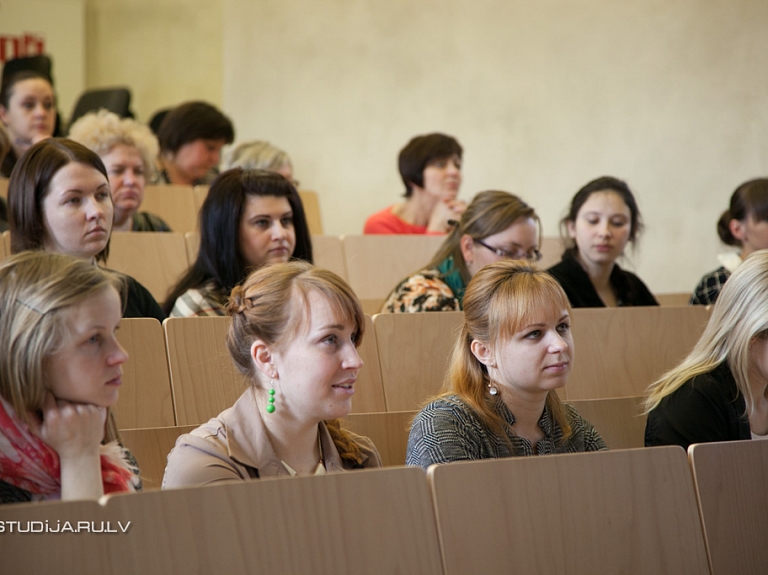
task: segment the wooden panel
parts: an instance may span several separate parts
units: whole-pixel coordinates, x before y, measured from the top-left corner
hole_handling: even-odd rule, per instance
[[[246,388],[247,384],[234,365],[226,347],[226,334],[230,321],[228,317],[197,317],[193,318],[169,318],[164,324],[167,342],[175,411],[178,425],[201,424],[232,405]],[[355,387],[356,391],[353,402],[353,413],[386,411],[374,331],[370,317],[366,317],[366,333],[358,351],[364,364]]]
[[[378,450],[384,466],[402,466],[405,462],[407,444],[411,423],[417,411],[403,411],[401,412],[370,413],[352,414],[342,419],[342,426],[356,433],[370,438]]]
[[[642,414],[644,397],[628,397],[620,398],[568,401],[572,406],[576,408],[580,415],[589,421],[598,431],[610,449],[623,449],[644,447],[644,434],[647,415]]]
[[[120,433],[123,445],[133,454],[139,465],[140,474],[144,490],[153,490],[161,488],[164,472],[167,462],[167,456],[175,445],[177,439],[180,435],[188,433],[198,426],[190,426],[166,427],[157,427],[138,429],[122,429]]]
[[[306,220],[311,235],[323,235],[323,228],[319,202],[319,196],[315,191],[299,190],[298,192],[304,208]]]
[[[768,441],[740,441],[690,445],[688,452],[694,476],[711,557],[713,574],[718,575],[737,573],[743,575],[763,575],[768,567],[768,447]]]
[[[544,236],[541,243],[540,250],[542,254],[542,260],[538,262],[538,266],[543,269],[547,269],[555,265],[561,261],[562,255],[565,249],[565,247],[561,238],[556,236]]]
[[[118,402],[113,410],[119,427],[123,428],[144,427],[158,427],[175,425],[175,421],[165,343],[162,327],[155,318],[126,318],[121,320],[117,338],[128,354],[130,359],[123,365],[123,373]]]
[[[206,185],[198,185],[193,187],[193,196],[197,212],[199,212],[207,196],[210,186]]]
[[[473,573],[565,573],[572,575],[592,575],[597,573],[668,574],[709,574],[709,569],[703,533],[685,453],[678,446],[660,448],[463,462],[431,467],[427,472],[433,491],[446,575]]]
[[[615,397],[631,397],[644,395],[648,386],[666,371],[674,367],[691,351],[704,329],[709,318],[709,310],[702,306],[677,307],[578,308],[572,311],[573,338],[576,353],[573,370],[564,392],[568,399],[591,399]]]
[[[687,306],[691,297],[691,292],[679,292],[677,293],[669,293],[653,294],[661,306]]]
[[[234,484],[113,496],[107,499],[105,508],[91,502],[9,506],[0,511],[0,519],[17,521],[63,519],[108,522],[118,533],[45,534],[3,533],[1,540],[4,573],[37,573],[162,574],[173,573],[256,573],[290,575],[308,574],[329,575],[356,573],[442,575],[440,553],[429,491],[422,471],[415,468],[394,468],[333,474],[324,476],[258,480]],[[125,534],[118,525],[131,524]]]
[[[247,388],[247,384],[235,367],[227,349],[225,341],[230,317],[194,317],[190,318],[169,318],[164,323],[176,419],[177,425],[199,425],[233,405],[236,400]]]
[[[345,263],[341,239],[337,236],[313,235],[311,239],[312,243],[314,264],[319,267],[331,270],[348,282],[348,276]]]
[[[179,185],[146,185],[144,199],[141,206],[141,210],[157,214],[168,223],[173,231],[182,234],[186,232],[198,230],[198,211],[192,187]]]
[[[3,573],[18,575],[29,575],[62,573],[83,574],[109,574],[113,572],[110,546],[110,540],[118,541],[131,536],[122,534],[116,522],[103,527],[116,530],[119,534],[72,532],[78,528],[78,522],[92,522],[98,530],[102,528],[102,521],[109,521],[104,508],[95,501],[46,502],[0,505],[0,520],[6,529],[0,536],[0,553]],[[10,532],[11,521],[20,522],[20,528],[41,531],[36,533],[18,533],[18,527],[14,526],[14,532]],[[147,569],[146,574],[157,573],[151,569]],[[45,532],[46,526],[50,532]]]
[[[188,268],[187,252],[184,238],[180,233],[154,232],[114,232],[111,237],[108,267],[133,277],[146,287],[160,304],[164,301],[170,289],[175,286],[181,276]]]
[[[449,362],[452,349],[463,321],[463,312],[430,312],[407,314],[378,314],[373,317],[387,411],[404,411],[420,409],[428,398],[440,391]]]
[[[363,362],[363,367],[360,371],[355,386],[355,392],[352,404],[352,413],[386,412],[386,405],[375,331],[371,316],[365,315],[365,333],[362,341],[358,348],[358,352]]]
[[[200,244],[200,236],[199,232],[196,231],[192,232],[186,232],[184,236],[186,255],[189,266],[193,265],[197,258]]]
[[[431,259],[444,240],[446,236],[419,235],[343,235],[342,241],[350,285],[361,300],[370,299],[386,298],[401,280],[424,267]]]
[[[8,195],[8,189],[9,179],[0,177],[0,197],[7,199]]]

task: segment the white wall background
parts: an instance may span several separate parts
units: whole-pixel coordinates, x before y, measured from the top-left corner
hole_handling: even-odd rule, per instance
[[[715,234],[715,223],[737,183],[768,172],[768,132],[766,125],[768,3],[761,0],[642,0],[627,3],[598,0],[490,0],[408,1],[322,0],[288,3],[278,0],[223,0],[223,108],[235,121],[238,139],[265,138],[290,152],[302,187],[318,190],[327,233],[360,233],[365,216],[398,199],[402,189],[396,167],[396,154],[411,136],[434,130],[456,135],[465,148],[463,196],[468,199],[477,191],[495,187],[519,194],[538,209],[547,235],[557,234],[557,222],[574,192],[590,179],[607,173],[626,179],[637,194],[647,227],[632,264],[656,292],[690,291],[702,274],[718,266],[714,255],[723,250]]]
[[[85,88],[85,9],[84,0],[1,0],[0,5],[0,34],[18,36],[30,33],[44,38],[47,53],[53,57],[53,74],[58,101],[57,106],[64,119],[69,116],[78,97]]]

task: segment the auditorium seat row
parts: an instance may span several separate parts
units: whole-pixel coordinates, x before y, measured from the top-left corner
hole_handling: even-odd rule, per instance
[[[124,367],[124,381],[118,413],[121,428],[200,424],[233,404],[245,388],[245,382],[232,363],[225,345],[225,336],[230,321],[227,317],[170,318],[161,326],[154,319],[139,318],[123,320],[118,336],[131,357]],[[680,361],[694,346],[708,320],[709,311],[701,306],[572,310],[572,325],[575,353],[574,366],[568,384],[561,392],[563,399],[578,400],[642,396],[649,384]],[[462,320],[462,312],[413,314],[378,314],[371,318],[367,315],[365,333],[359,351],[365,365],[359,374],[353,406],[356,413],[417,410],[428,397],[439,392],[449,363],[450,353]]]
[[[0,547],[4,571],[17,574],[53,572],[114,574],[138,573],[375,574],[462,575],[475,573],[692,575],[763,574],[768,563],[767,528],[768,441],[693,445],[687,455],[679,446],[457,463],[431,467],[426,476],[421,469],[400,467],[309,477],[269,479],[217,486],[110,496],[97,502],[59,502],[11,505],[0,508]]]

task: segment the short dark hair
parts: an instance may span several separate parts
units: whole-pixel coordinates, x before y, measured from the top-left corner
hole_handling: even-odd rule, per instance
[[[169,315],[177,298],[190,289],[199,288],[211,281],[226,295],[252,271],[251,267],[242,256],[239,243],[239,230],[244,207],[248,196],[264,196],[285,197],[291,205],[296,242],[292,258],[313,263],[311,239],[302,202],[294,186],[282,176],[276,173],[263,170],[246,170],[235,168],[221,173],[212,183],[199,213],[200,247],[196,261],[169,294],[163,305],[165,313]]]
[[[11,75],[4,79],[0,88],[0,105],[7,109],[9,106],[11,96],[15,85],[20,82],[31,79],[40,79],[44,80],[51,85],[51,89],[53,90],[51,79],[42,73],[32,70],[24,70]]]
[[[741,246],[742,241],[734,237],[730,229],[730,220],[745,221],[750,215],[756,222],[768,220],[768,178],[757,178],[743,183],[737,187],[731,196],[729,208],[722,213],[718,221],[717,228],[719,237],[726,245]]]
[[[564,239],[569,237],[566,231],[567,224],[575,222],[579,212],[583,205],[593,193],[611,191],[619,195],[630,210],[630,228],[629,241],[633,243],[642,231],[643,225],[640,211],[633,193],[625,181],[609,176],[602,176],[587,183],[573,196],[567,215],[559,222]],[[568,249],[579,250],[573,241],[566,240],[566,244],[571,244]]]
[[[234,140],[234,129],[231,120],[212,105],[201,101],[192,101],[180,105],[168,112],[163,119],[158,129],[157,135],[161,152],[177,152],[183,145],[199,139],[225,140],[226,144],[231,144]]]
[[[45,224],[43,201],[48,194],[51,181],[59,170],[70,163],[79,163],[92,167],[97,170],[108,180],[107,170],[98,155],[81,144],[67,138],[49,138],[34,144],[16,163],[10,177],[8,189],[8,198],[9,226],[11,234],[11,252],[16,253],[27,250],[43,251],[48,234]],[[96,261],[105,262],[108,256],[109,240],[103,251],[96,255]]]
[[[454,137],[440,133],[433,133],[425,135],[417,136],[410,140],[406,146],[399,153],[398,162],[400,174],[406,189],[403,196],[410,197],[413,191],[413,185],[423,188],[423,173],[428,164],[436,160],[449,158],[455,155],[462,159],[463,148]]]

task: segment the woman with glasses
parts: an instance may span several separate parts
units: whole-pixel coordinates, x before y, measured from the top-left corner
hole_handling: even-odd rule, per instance
[[[402,281],[390,294],[383,307],[383,312],[406,313],[430,311],[459,311],[463,309],[462,303],[466,286],[473,275],[485,265],[504,259],[539,261],[540,257],[538,249],[540,241],[540,223],[535,211],[518,197],[503,191],[484,191],[476,195],[458,222],[453,221],[453,228],[439,250],[425,268]]]
[[[580,189],[572,200],[568,214],[561,221],[561,230],[567,233],[567,248],[560,263],[548,269],[549,273],[557,279],[568,296],[572,307],[602,307],[659,305],[657,301],[643,282],[635,275],[620,268],[616,262],[624,253],[627,243],[635,243],[643,227],[640,212],[633,194],[626,183],[616,178],[604,176],[590,182]]]

